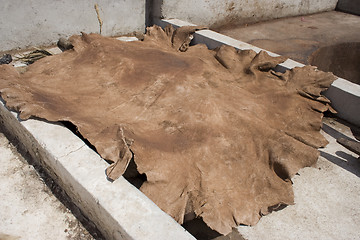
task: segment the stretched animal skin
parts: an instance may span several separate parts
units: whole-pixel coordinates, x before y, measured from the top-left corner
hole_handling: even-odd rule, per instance
[[[186,214],[195,213],[196,217],[201,217],[209,227],[223,234],[229,233],[233,227],[240,224],[253,225],[263,216],[281,204],[293,204],[294,199],[291,178],[300,168],[314,165],[319,155],[317,148],[325,146],[327,142],[320,133],[322,113],[329,109],[329,101],[320,93],[328,88],[334,79],[333,74],[321,72],[310,66],[295,68],[283,74],[275,72],[271,68],[284,61],[283,57],[271,57],[265,52],[256,53],[250,50],[238,51],[231,47],[223,46],[215,50],[208,50],[205,45],[189,46],[189,36],[196,28],[189,27],[176,30],[169,27],[164,30],[156,26],[148,28],[144,41],[124,42],[94,34],[84,34],[69,38],[74,48],[57,55],[44,58],[31,65],[25,73],[19,74],[12,66],[0,65],[0,92],[8,108],[18,111],[21,119],[36,117],[52,121],[69,121],[76,125],[80,133],[94,145],[101,156],[112,163],[105,172],[110,179],[115,179],[122,175],[133,157],[139,173],[146,173],[147,179],[140,189],[161,208],[181,224]]]

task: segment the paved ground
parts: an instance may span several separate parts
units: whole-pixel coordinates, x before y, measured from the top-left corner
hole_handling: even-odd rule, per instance
[[[80,239],[89,240],[93,238],[82,225],[66,207],[55,197],[34,168],[18,153],[16,149],[0,131],[0,194],[0,239],[15,239],[30,240],[35,239],[39,240],[56,239]]]

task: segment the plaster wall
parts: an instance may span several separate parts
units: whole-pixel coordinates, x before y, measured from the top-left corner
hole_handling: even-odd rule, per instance
[[[82,31],[88,33],[92,32],[99,33],[100,28],[97,14],[94,5],[98,3],[99,14],[100,18],[103,22],[102,31],[102,35],[111,36],[131,33],[135,31],[140,32],[144,32],[145,28],[145,0],[98,0],[94,1],[82,0],[56,0],[52,1],[44,0],[29,0],[25,1],[19,0],[0,0],[0,51],[5,51],[17,48],[23,48],[42,45],[49,45],[54,43],[61,37],[67,37],[74,34],[78,34]]]
[[[161,14],[154,20],[155,24],[160,17],[167,19],[172,18],[181,19],[199,25],[204,25],[215,28],[228,24],[238,24],[251,23],[259,21],[273,19],[290,16],[303,15],[319,12],[334,10],[338,0],[250,0],[199,0],[195,1],[191,0],[154,0],[154,3],[158,4],[157,8],[160,9]],[[154,13],[158,12],[155,8]]]

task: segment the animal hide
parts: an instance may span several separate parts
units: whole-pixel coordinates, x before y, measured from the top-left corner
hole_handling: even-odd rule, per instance
[[[76,125],[80,133],[94,145],[101,156],[112,163],[105,172],[110,179],[115,179],[122,175],[133,157],[139,173],[145,173],[147,178],[140,190],[181,224],[186,214],[194,213],[213,229],[223,234],[229,233],[233,227],[240,224],[255,225],[262,216],[282,204],[293,204],[294,199],[291,178],[299,169],[313,165],[319,156],[317,148],[325,146],[327,142],[320,132],[323,112],[329,109],[329,101],[320,93],[328,88],[334,79],[332,73],[324,73],[310,66],[290,70],[283,74],[271,70],[278,64],[284,61],[283,57],[271,57],[265,52],[256,53],[252,50],[238,51],[226,45],[212,51],[202,44],[189,47],[189,37],[195,28],[188,27],[175,30],[169,27],[164,30],[156,26],[148,28],[144,41],[124,42],[94,34],[85,34],[71,37],[72,49],[57,55],[44,58],[31,65],[25,73],[20,74],[11,66],[0,65],[0,92],[8,107],[19,112],[21,120],[36,117],[52,121],[69,121]]]

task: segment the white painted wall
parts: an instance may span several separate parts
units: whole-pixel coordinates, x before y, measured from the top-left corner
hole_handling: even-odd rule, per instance
[[[48,45],[56,42],[59,38],[63,36],[67,37],[74,34],[78,34],[82,31],[87,33],[94,32],[99,32],[99,24],[94,6],[95,3],[98,3],[100,16],[103,21],[102,34],[107,36],[125,34],[135,31],[145,32],[145,0],[57,0],[0,0],[0,51],[4,51],[17,48],[23,48],[42,45]]]
[[[205,25],[211,27],[218,27],[224,24],[231,23],[248,23],[289,16],[301,15],[325,11],[334,10],[338,0],[195,0],[162,0],[161,13],[163,18],[175,18],[194,23],[198,25]]]

